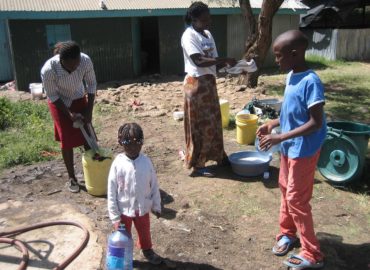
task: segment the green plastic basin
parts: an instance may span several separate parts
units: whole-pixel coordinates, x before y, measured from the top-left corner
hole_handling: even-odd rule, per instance
[[[327,179],[338,184],[342,184],[361,179],[364,169],[365,160],[370,133],[370,126],[360,123],[343,121],[327,122],[328,130],[326,138],[322,147],[320,157],[318,163],[318,168],[321,174]]]

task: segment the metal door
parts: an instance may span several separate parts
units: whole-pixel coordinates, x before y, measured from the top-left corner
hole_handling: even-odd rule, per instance
[[[8,38],[7,25],[5,21],[6,20],[0,20],[0,82],[4,82],[9,81],[13,79],[13,71],[11,55],[9,42]]]
[[[56,43],[58,42],[71,40],[71,36],[70,25],[68,24],[64,24],[66,25],[46,25],[47,40],[47,44],[49,48],[53,48]]]

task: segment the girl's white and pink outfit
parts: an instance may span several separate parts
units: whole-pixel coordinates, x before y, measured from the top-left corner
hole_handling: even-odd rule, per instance
[[[152,248],[150,230],[150,220],[149,216],[150,210],[161,213],[161,201],[158,183],[156,173],[150,158],[141,153],[134,161],[122,153],[121,153],[115,159],[112,164],[108,178],[108,210],[111,221],[115,223],[121,220],[125,225],[127,231],[131,234],[131,226],[133,221],[138,233],[138,246],[144,250]]]

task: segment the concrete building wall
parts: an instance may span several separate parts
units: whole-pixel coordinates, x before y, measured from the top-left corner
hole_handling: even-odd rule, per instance
[[[16,77],[17,89],[27,91],[29,83],[41,81],[40,76],[40,70],[46,60],[52,56],[52,48],[48,42],[46,26],[55,25],[70,25],[71,39],[79,43],[82,51],[90,56],[94,64],[97,80],[100,82],[111,80],[117,80],[133,76],[132,61],[132,48],[131,25],[129,18],[109,18],[107,19],[85,19],[63,20],[9,20],[9,26],[12,38],[12,49],[14,53],[13,58]]]
[[[240,60],[243,55],[245,43],[247,37],[250,33],[246,29],[244,21],[242,15],[229,15],[227,21],[228,21],[227,38],[228,39],[227,52],[228,56],[233,57]],[[275,15],[273,22],[272,37],[272,41],[280,34],[285,31],[293,29],[298,29],[299,25],[299,15],[288,15],[283,14],[281,15]],[[275,66],[275,62],[273,54],[270,48],[265,61],[264,66],[267,67]]]

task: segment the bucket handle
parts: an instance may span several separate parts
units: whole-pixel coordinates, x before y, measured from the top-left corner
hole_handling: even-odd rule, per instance
[[[327,127],[327,133],[330,134],[328,133],[333,134],[335,134],[336,137],[341,137],[345,134],[343,134],[343,129],[335,129],[335,130],[331,127]]]

